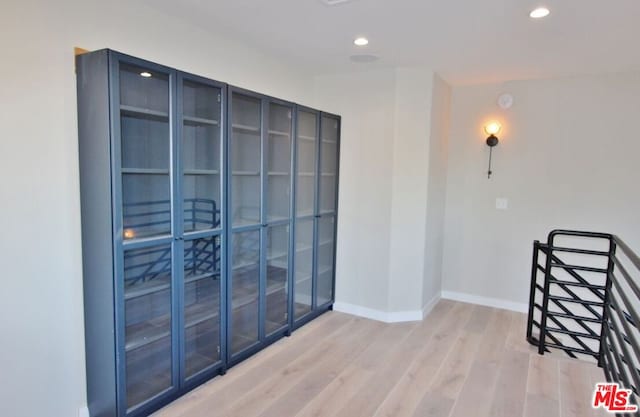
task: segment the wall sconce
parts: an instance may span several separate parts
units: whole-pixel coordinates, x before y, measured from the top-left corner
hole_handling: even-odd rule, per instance
[[[494,121],[489,123],[484,127],[484,131],[490,136],[486,139],[486,143],[490,149],[489,161],[488,174],[488,178],[490,179],[492,172],[491,168],[492,156],[492,150],[499,142],[497,135],[501,129],[500,123]]]

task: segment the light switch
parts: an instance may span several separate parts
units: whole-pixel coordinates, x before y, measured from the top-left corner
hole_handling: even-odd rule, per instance
[[[496,209],[501,210],[507,210],[508,208],[508,199],[506,198],[496,198]]]

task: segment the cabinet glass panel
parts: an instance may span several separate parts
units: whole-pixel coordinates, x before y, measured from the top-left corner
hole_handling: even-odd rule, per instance
[[[292,109],[287,106],[271,103],[269,107],[269,129],[267,137],[268,155],[267,168],[267,217],[269,221],[288,219],[290,214],[291,162]]]
[[[231,200],[233,226],[240,226],[260,223],[261,219],[260,213],[261,209],[260,195],[261,191],[261,100],[235,93],[232,98],[232,132],[230,140],[231,154],[230,162],[231,176]]]
[[[317,146],[318,139],[317,136],[317,119],[316,114],[300,110],[298,114],[297,152],[297,165],[296,214],[299,218],[300,216],[314,215],[316,172]]]
[[[185,241],[184,256],[184,294],[185,316],[184,322],[185,328],[185,376],[189,377],[214,364],[220,360],[220,282],[221,248],[219,235],[204,238]]]
[[[182,128],[183,192],[184,230],[188,232],[197,230],[220,228],[221,190],[221,177],[220,172],[222,153],[220,118],[221,120],[221,90],[217,88],[185,80],[183,84],[183,124]]]
[[[337,160],[339,123],[336,119],[326,116],[322,116],[321,162],[320,195],[320,211],[326,213],[336,211],[336,200]]]
[[[233,261],[231,277],[232,294],[231,313],[231,354],[236,353],[250,346],[258,341],[259,337],[258,325],[259,321],[259,288],[260,266],[260,230],[254,230],[245,232],[234,233],[232,240],[232,257]]]
[[[123,64],[120,69],[120,106],[123,224],[124,239],[170,234],[171,226],[170,197],[170,179],[169,175],[170,161],[169,86],[169,78],[167,74],[159,73],[143,68]]]
[[[317,304],[322,305],[332,300],[333,296],[334,251],[335,229],[335,216],[329,215],[325,215],[318,219],[318,249],[317,282]]]
[[[171,245],[163,245],[126,251],[124,255],[125,342],[127,408],[132,407],[170,388],[172,383],[171,308]]]
[[[296,219],[295,262],[295,273],[294,277],[295,281],[294,310],[294,317],[296,320],[310,312],[312,307],[312,285],[313,263],[313,246],[314,224],[314,218]]]
[[[289,225],[281,225],[267,228],[267,267],[266,278],[267,282],[266,295],[266,317],[265,330],[267,335],[287,325],[288,297],[289,292],[288,286],[289,236]]]

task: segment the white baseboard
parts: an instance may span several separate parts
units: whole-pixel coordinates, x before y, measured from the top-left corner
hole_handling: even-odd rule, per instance
[[[523,303],[519,303],[501,299],[480,296],[471,294],[448,291],[442,291],[442,298],[450,300],[480,305],[514,311],[524,313],[528,312],[528,305]]]
[[[419,310],[411,311],[387,312],[347,303],[339,302],[335,302],[333,308],[336,311],[388,323],[415,321],[421,321],[423,318],[423,313]]]
[[[422,310],[422,318],[424,319],[433,309],[440,300],[442,297],[441,298],[441,293],[439,292],[429,301],[425,304]]]
[[[90,415],[89,410],[87,406],[83,406],[79,408],[78,413],[78,417],[90,417]]]

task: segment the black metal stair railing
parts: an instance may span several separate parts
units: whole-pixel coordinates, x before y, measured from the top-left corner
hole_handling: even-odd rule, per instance
[[[639,328],[640,318],[637,311],[640,307],[640,289],[637,284],[640,273],[640,258],[631,250],[627,244],[618,237],[613,237],[617,249],[611,258],[612,268],[608,288],[603,330],[603,336],[601,340],[601,354],[600,363],[608,381],[618,382],[626,388],[632,390],[634,394],[634,401],[636,405],[640,387],[640,332]]]
[[[563,352],[570,357],[591,360],[603,368],[606,379],[610,382],[616,382],[633,391],[637,399],[640,386],[640,316],[637,312],[640,307],[640,288],[637,283],[640,279],[640,258],[618,237],[612,234],[563,230],[554,230],[549,234],[547,243],[534,242],[527,333],[527,340],[538,348],[540,354],[554,350]],[[558,244],[558,240],[570,240],[572,245]]]

